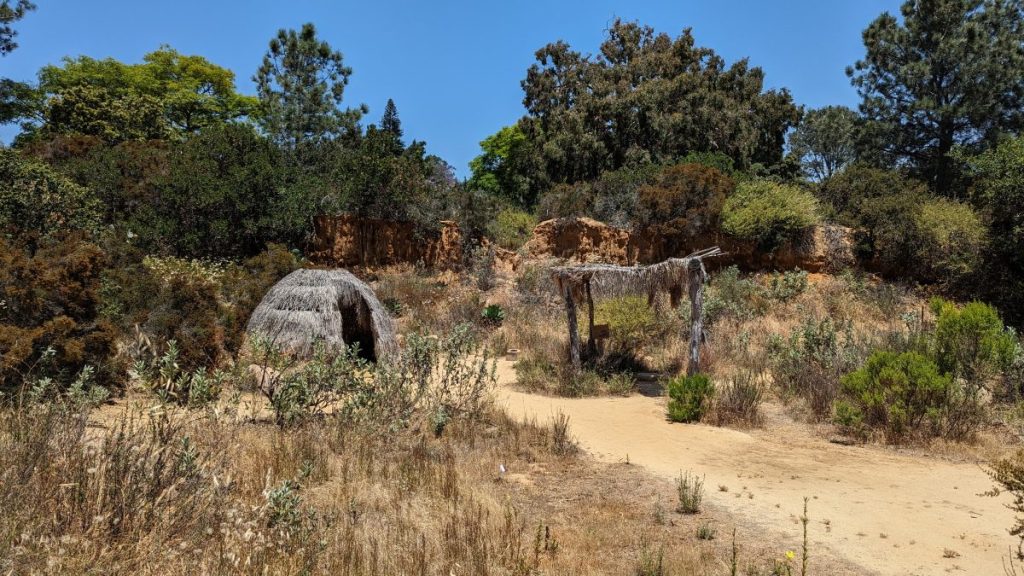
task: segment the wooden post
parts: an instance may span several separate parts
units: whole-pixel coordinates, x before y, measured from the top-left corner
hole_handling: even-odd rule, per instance
[[[687,375],[691,376],[699,371],[700,346],[703,336],[703,323],[702,312],[703,290],[706,274],[702,262],[699,258],[693,258],[687,263],[688,281],[688,291],[691,304],[691,321],[689,355],[687,367]]]
[[[581,366],[580,351],[580,343],[576,310],[576,306],[572,294],[572,287],[567,281],[563,289],[563,296],[566,308],[569,334],[570,360],[574,371],[579,371]]]
[[[596,354],[596,342],[594,334],[594,304],[592,296],[590,281],[587,279],[586,286],[586,294],[588,309],[588,335],[587,350],[588,358],[593,358]]]

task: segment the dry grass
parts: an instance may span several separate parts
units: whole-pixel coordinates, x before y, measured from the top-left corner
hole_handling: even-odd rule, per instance
[[[731,542],[698,540],[698,524],[711,524],[730,530],[735,521],[712,510],[688,517],[671,512],[673,487],[628,465],[604,465],[578,456],[567,444],[566,422],[545,426],[515,423],[500,413],[491,413],[483,423],[453,425],[442,439],[410,429],[385,437],[343,427],[330,419],[286,429],[190,412],[146,413],[127,407],[113,421],[90,423],[84,411],[55,404],[0,413],[0,571],[12,574],[198,574],[621,574],[634,572],[645,554],[660,550],[669,574],[727,574]],[[750,532],[741,542],[746,562],[778,556],[780,545]]]

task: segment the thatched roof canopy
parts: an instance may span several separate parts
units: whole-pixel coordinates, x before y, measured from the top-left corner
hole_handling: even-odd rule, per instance
[[[322,340],[330,347],[338,347],[358,343],[364,355],[378,361],[396,357],[398,350],[393,320],[368,285],[344,269],[326,270],[301,269],[293,272],[281,280],[270,289],[250,318],[247,328],[249,334],[259,333],[273,341],[283,350],[301,357],[307,357],[312,353],[314,341]]]
[[[703,284],[706,278],[703,259],[723,254],[718,247],[712,247],[692,254],[684,258],[672,258],[653,265],[627,267],[604,264],[588,264],[555,268],[551,271],[553,279],[565,303],[569,336],[569,348],[570,360],[575,369],[580,369],[582,353],[578,331],[576,307],[578,303],[586,303],[589,329],[586,351],[591,357],[596,351],[594,331],[594,294],[605,297],[612,297],[627,294],[643,294],[652,304],[658,292],[668,292],[673,307],[678,305],[684,292],[688,293],[691,303],[690,354],[687,371],[691,374],[697,372],[699,360],[699,344],[703,334],[702,303]]]
[[[684,258],[670,258],[662,262],[650,265],[628,267],[605,264],[586,264],[553,268],[551,273],[560,293],[569,290],[575,300],[582,301],[587,299],[585,292],[588,286],[597,297],[613,297],[630,294],[646,295],[651,297],[660,292],[666,292],[670,294],[673,306],[678,305],[679,300],[688,287],[689,270],[691,266],[701,266],[703,258],[718,256],[722,253],[719,248],[713,247],[690,255]]]

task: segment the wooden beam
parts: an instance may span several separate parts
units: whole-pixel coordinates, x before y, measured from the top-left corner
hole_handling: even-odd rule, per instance
[[[706,272],[700,259],[696,258],[689,261],[687,266],[688,280],[687,284],[691,306],[691,321],[689,347],[689,357],[687,365],[687,375],[691,376],[699,371],[700,353],[700,344],[703,338],[703,326],[702,309],[704,284],[706,277]]]
[[[593,358],[596,354],[596,342],[594,334],[594,317],[595,313],[590,281],[588,280],[585,285],[586,289],[585,291],[587,300],[588,312],[588,333],[587,350],[588,358]]]
[[[572,294],[571,285],[567,282],[563,288],[563,296],[566,309],[569,335],[570,359],[573,370],[578,372],[581,367],[580,342],[578,331],[578,327],[576,307]]]

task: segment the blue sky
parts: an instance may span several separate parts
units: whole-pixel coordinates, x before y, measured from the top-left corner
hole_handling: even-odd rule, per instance
[[[892,0],[789,0],[782,2],[739,0],[610,1],[606,0],[542,1],[426,1],[241,0],[36,0],[39,9],[17,25],[20,48],[0,61],[0,76],[30,81],[42,65],[58,62],[66,54],[138,62],[145,53],[166,43],[184,53],[198,54],[235,71],[241,92],[255,93],[251,77],[278,28],[298,28],[303,22],[314,22],[323,38],[345,54],[346,64],[355,69],[345,96],[347,105],[368,104],[370,121],[377,121],[389,96],[396,101],[407,139],[427,140],[429,151],[446,159],[465,177],[469,160],[479,152],[478,142],[523,114],[521,82],[537,48],[561,38],[582,52],[595,52],[611,19],[638,20],[673,35],[691,26],[698,44],[712,48],[730,62],[745,56],[765,70],[768,87],[789,87],[798,103],[813,107],[834,104],[856,105],[857,97],[843,71],[864,53],[860,33],[883,10],[898,14],[899,2]],[[8,142],[17,129],[0,126],[0,137]]]

